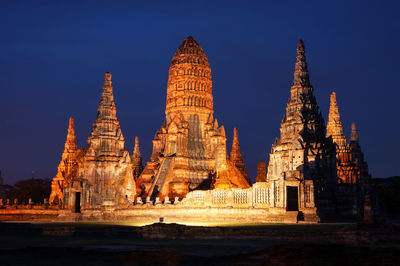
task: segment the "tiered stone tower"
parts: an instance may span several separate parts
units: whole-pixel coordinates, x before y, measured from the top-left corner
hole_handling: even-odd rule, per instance
[[[319,213],[321,217],[324,208],[328,213],[332,207],[331,203],[333,192],[331,188],[336,182],[336,163],[334,146],[325,136],[325,124],[313,93],[313,88],[310,83],[306,60],[304,43],[300,39],[298,43],[293,85],[290,90],[291,94],[286,109],[286,114],[282,121],[280,131],[280,138],[276,140],[271,149],[267,178],[272,187],[273,193],[272,205],[290,210],[299,210],[305,213],[315,213],[315,207],[319,207]]]
[[[51,192],[49,199],[49,204],[58,204],[63,198],[63,194],[64,188],[68,186],[71,180],[76,173],[77,169],[76,165],[77,161],[77,156],[78,152],[74,124],[74,120],[71,116],[69,119],[69,125],[63,153],[62,152],[61,160],[59,164],[56,176],[52,179]]]
[[[170,68],[167,89],[167,95],[165,115],[165,121],[161,129],[157,131],[153,143],[153,149],[150,162],[148,162],[143,172],[137,181],[138,193],[141,197],[159,198],[161,201],[165,196],[183,198],[190,190],[203,189],[210,189],[213,178],[220,177],[218,182],[214,182],[217,186],[230,187],[249,187],[248,183],[241,173],[233,164],[226,160],[226,138],[224,128],[218,126],[217,120],[213,118],[213,104],[211,70],[208,60],[202,48],[192,37],[188,37],[181,44],[173,57]]]
[[[357,172],[354,165],[350,148],[347,144],[346,139],[343,133],[343,128],[342,124],[340,120],[340,116],[335,92],[332,92],[330,99],[330,107],[328,120],[327,127],[327,132],[326,136],[331,137],[336,147],[337,170],[338,182],[341,183],[350,183],[354,184],[358,183],[357,176]]]
[[[139,177],[143,170],[142,160],[139,143],[139,139],[137,135],[135,138],[135,144],[133,152],[133,156],[131,157],[133,168],[133,175],[136,181],[138,177]]]
[[[87,147],[84,151],[83,157],[79,164],[79,169],[75,178],[71,181],[69,186],[64,195],[64,199],[65,208],[91,209],[95,209],[119,206],[133,202],[136,192],[136,188],[131,161],[128,152],[124,150],[124,140],[116,114],[116,109],[113,94],[113,88],[111,84],[111,74],[106,72],[100,103],[98,108],[97,117],[93,125],[93,129],[87,141]]]
[[[230,160],[239,170],[249,183],[250,183],[250,181],[248,177],[246,168],[244,162],[242,154],[240,150],[240,146],[238,136],[238,132],[237,128],[234,128],[233,140],[232,145],[230,156]]]

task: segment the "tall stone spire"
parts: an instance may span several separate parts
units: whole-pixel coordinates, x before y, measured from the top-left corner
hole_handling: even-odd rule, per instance
[[[331,136],[333,141],[339,148],[340,149],[345,149],[347,145],[346,143],[346,139],[343,133],[343,128],[342,124],[340,120],[340,116],[336,98],[336,93],[334,92],[333,91],[330,97],[330,106],[328,119],[326,136],[329,137]]]
[[[243,157],[240,150],[240,146],[238,136],[238,132],[237,128],[234,128],[234,132],[233,137],[232,147],[230,155],[230,161],[235,165],[245,178],[249,181],[247,174],[247,171],[244,162]]]
[[[80,150],[81,157],[79,163],[78,171],[67,190],[64,196],[69,197],[68,201],[64,207],[71,208],[75,205],[76,193],[81,193],[80,197],[81,199],[80,203],[83,209],[91,209],[114,208],[114,206],[123,206],[132,204],[136,195],[136,186],[133,174],[133,169],[130,156],[128,151],[124,150],[124,138],[116,114],[116,107],[114,102],[113,89],[111,81],[111,73],[106,72],[96,119],[93,124],[93,128],[87,140],[87,148]]]
[[[272,147],[269,159],[267,175],[267,179],[270,184],[274,184],[270,189],[274,192],[273,206],[285,207],[289,208],[285,188],[294,184],[298,187],[298,193],[303,193],[302,199],[294,209],[302,209],[310,208],[309,211],[314,212],[315,203],[313,198],[321,199],[329,205],[334,204],[331,200],[333,195],[332,184],[337,181],[335,171],[331,168],[336,166],[335,150],[333,144],[326,137],[326,130],[324,120],[321,114],[310,83],[305,54],[305,49],[304,42],[300,40],[297,46],[297,55],[296,59],[293,83],[290,90],[290,97],[286,106],[286,113],[282,121],[280,131],[280,138],[275,141]],[[331,209],[328,206],[326,210]]]
[[[138,178],[143,170],[142,160],[139,143],[139,139],[137,135],[135,138],[135,144],[133,152],[132,160],[133,168],[133,173],[135,180]]]
[[[357,142],[359,141],[359,137],[357,132],[356,123],[354,122],[352,122],[351,128],[351,132],[350,141],[353,142]]]
[[[98,157],[104,157],[105,160],[113,160],[113,157],[117,157],[121,156],[124,146],[124,138],[121,131],[119,123],[116,116],[116,109],[114,101],[113,90],[111,79],[111,73],[107,72],[106,73],[99,106],[98,107],[97,116],[95,122],[94,122],[92,131],[88,139],[89,154]],[[91,153],[95,151],[95,154]]]
[[[74,120],[71,116],[69,119],[69,124],[67,132],[67,136],[64,147],[64,151],[61,157],[61,160],[58,167],[57,173],[52,182],[52,189],[49,200],[51,204],[55,204],[62,200],[62,195],[64,188],[68,185],[72,178],[75,169],[74,168],[76,165],[77,149],[77,145],[74,124]]]
[[[350,183],[354,184],[357,183],[357,171],[352,159],[350,148],[347,144],[346,138],[343,133],[343,128],[342,124],[340,120],[340,116],[335,92],[333,92],[330,97],[330,107],[326,134],[327,138],[331,137],[336,149],[336,158],[338,182],[341,183]]]

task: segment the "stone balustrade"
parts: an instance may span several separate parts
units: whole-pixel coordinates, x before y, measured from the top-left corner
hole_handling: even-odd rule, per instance
[[[271,189],[267,182],[258,182],[250,188],[244,189],[236,188],[226,189],[220,188],[212,190],[196,190],[188,193],[185,198],[180,201],[178,197],[175,197],[172,201],[169,197],[165,197],[164,201],[161,201],[157,196],[153,201],[148,196],[144,202],[141,198],[136,198],[135,206],[146,205],[178,205],[182,207],[235,207],[244,208],[249,207],[264,208],[268,208],[272,206]]]
[[[17,198],[10,200],[12,199],[5,199],[0,198],[0,209],[51,209],[59,209],[59,206],[55,205],[49,205],[48,200],[47,198],[43,199],[43,203],[36,203],[30,198],[29,197],[28,202],[20,202]]]

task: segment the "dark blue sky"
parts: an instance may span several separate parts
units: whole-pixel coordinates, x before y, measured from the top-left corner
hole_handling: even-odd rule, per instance
[[[31,177],[31,171],[35,169],[36,177],[51,178],[55,175],[63,148],[69,116],[74,116],[79,147],[84,147],[95,118],[105,71],[112,71],[117,113],[126,142],[126,149],[132,152],[134,136],[139,135],[144,162],[149,160],[154,133],[163,124],[168,71],[170,60],[183,39],[189,35],[193,36],[205,50],[212,68],[215,117],[226,128],[230,150],[233,127],[238,127],[241,147],[249,174],[254,178],[258,161],[266,160],[272,144],[279,131],[292,80],[298,39],[302,38],[305,42],[311,81],[319,104],[326,120],[328,113],[330,92],[336,91],[345,134],[349,137],[351,121],[357,121],[361,144],[373,177],[400,175],[400,90],[399,86],[400,60],[400,1],[306,1],[226,1],[137,1],[118,2],[114,1],[44,1],[2,1],[0,5],[0,74],[1,79],[0,116],[0,168],[7,183]]]

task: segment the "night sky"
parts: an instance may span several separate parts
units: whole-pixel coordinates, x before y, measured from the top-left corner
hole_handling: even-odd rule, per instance
[[[311,81],[318,103],[327,123],[329,96],[335,90],[345,134],[349,139],[351,122],[356,120],[361,145],[373,177],[400,175],[400,89],[399,85],[400,61],[400,1],[341,1],[268,1],[228,1],[224,3],[216,1],[127,1],[116,4],[116,1],[51,1],[0,1],[0,70],[1,84],[0,111],[0,167],[5,182],[11,184],[18,180],[30,178],[34,169],[36,178],[52,178],[56,173],[64,146],[69,116],[74,116],[79,147],[84,147],[96,115],[105,71],[111,71],[112,75],[117,113],[126,142],[125,148],[132,154],[134,136],[139,135],[144,163],[149,160],[154,134],[163,124],[169,64],[176,50],[184,38],[190,35],[203,47],[212,69],[215,116],[227,132],[229,151],[232,142],[233,128],[238,126],[241,149],[250,177],[255,178],[258,161],[267,160],[273,140],[279,135],[280,122],[284,114],[292,81],[298,39],[304,39]]]

